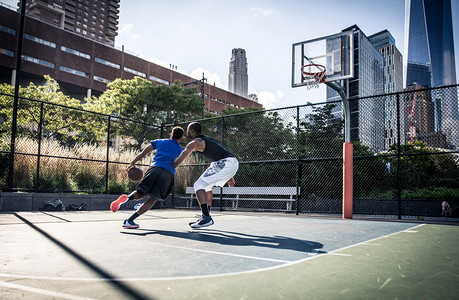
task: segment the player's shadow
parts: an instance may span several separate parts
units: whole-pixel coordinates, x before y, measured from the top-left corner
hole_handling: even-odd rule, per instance
[[[318,250],[322,248],[323,244],[317,242],[282,236],[274,236],[252,235],[243,233],[218,230],[209,230],[203,229],[186,232],[182,232],[162,230],[136,229],[137,230],[121,231],[122,234],[145,236],[155,234],[191,240],[200,241],[206,243],[215,243],[234,246],[250,246],[291,250],[315,254],[326,253],[326,252]]]

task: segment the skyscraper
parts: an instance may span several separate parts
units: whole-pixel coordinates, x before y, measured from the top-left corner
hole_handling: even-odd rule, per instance
[[[369,40],[383,57],[384,81],[384,93],[386,94],[401,91],[403,90],[403,63],[402,56],[395,44],[395,40],[388,30],[385,30],[369,36]],[[397,114],[396,95],[389,95],[385,97],[385,148],[388,149],[393,144],[397,142],[397,122],[396,118]]]
[[[26,0],[26,13],[31,16],[40,20],[60,27],[65,30],[73,32],[102,43],[114,46],[115,38],[117,34],[119,13],[119,4],[120,0]],[[22,0],[17,4],[21,7]]]
[[[232,56],[230,61],[228,83],[228,89],[229,91],[241,96],[246,97],[248,96],[248,81],[247,62],[246,53],[244,49],[236,48],[232,50]]]
[[[405,21],[405,44],[406,72],[405,87],[413,83],[429,87],[432,87],[456,84],[456,76],[454,50],[453,30],[452,23],[451,0],[406,0]]]
[[[372,44],[368,38],[356,24],[342,31],[354,31],[354,78],[344,80],[341,84],[343,86],[348,98],[356,98],[383,94],[384,90],[383,56],[378,51]],[[365,101],[354,101],[350,103],[351,116],[350,125],[351,141],[359,141],[373,151],[378,152],[385,149],[384,143],[379,137],[384,135],[384,101]],[[340,101],[340,97],[337,92],[329,87],[327,87],[327,101]],[[338,103],[332,112],[337,115],[341,114],[342,107],[341,103]]]
[[[414,83],[422,86],[433,87],[456,84],[456,75],[453,34],[452,21],[451,0],[406,0],[405,15],[405,46],[406,44],[405,87]],[[458,110],[457,97],[446,97],[440,92],[432,91],[432,100],[435,105],[435,123],[436,131],[441,131],[446,134],[450,147],[458,147],[459,140],[454,135],[453,127],[458,121]]]

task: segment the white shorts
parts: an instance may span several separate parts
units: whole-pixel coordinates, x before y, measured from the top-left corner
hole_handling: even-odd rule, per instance
[[[223,187],[227,181],[231,179],[236,173],[238,169],[239,164],[237,159],[233,157],[228,157],[215,162],[212,162],[210,166],[200,177],[194,184],[194,189],[195,191],[203,189],[207,192],[212,190],[212,187],[217,186]]]

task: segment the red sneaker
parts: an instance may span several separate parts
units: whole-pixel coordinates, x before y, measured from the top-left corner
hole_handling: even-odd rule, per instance
[[[119,210],[120,206],[128,201],[128,199],[126,195],[121,195],[119,198],[111,203],[110,208],[112,212],[115,212]]]

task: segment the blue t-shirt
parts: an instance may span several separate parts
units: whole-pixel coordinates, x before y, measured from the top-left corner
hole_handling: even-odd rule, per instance
[[[156,166],[161,167],[169,171],[175,176],[176,171],[173,165],[174,160],[180,155],[183,149],[175,139],[158,139],[150,142],[154,150],[156,150],[156,154],[152,163],[152,165]]]

